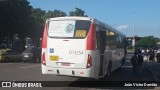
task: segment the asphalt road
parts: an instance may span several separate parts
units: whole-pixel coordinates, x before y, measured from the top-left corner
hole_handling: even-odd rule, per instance
[[[115,71],[112,73],[110,78],[108,79],[104,78],[104,79],[97,80],[85,78],[72,77],[64,76],[49,75],[45,75],[41,74],[41,65],[40,63],[36,63],[32,62],[31,63],[15,62],[4,63],[0,63],[0,81],[69,81],[67,82],[57,82],[57,87],[59,85],[64,87],[60,89],[69,89],[65,87],[76,87],[76,89],[80,89],[80,90],[85,88],[86,90],[85,84],[83,87],[75,86],[74,86],[77,80],[78,81],[84,81],[97,82],[97,85],[100,82],[105,81],[107,82],[112,81],[153,81],[153,79],[151,75],[146,69],[144,66],[141,77],[134,75],[130,61],[130,57],[133,55],[128,53],[126,62],[124,66],[122,66],[121,70],[119,69]],[[46,83],[51,85],[54,82],[50,82]],[[97,89],[95,88],[88,88],[89,90],[92,89]],[[58,90],[59,89],[55,87],[53,88],[56,89]],[[0,88],[0,90],[2,89],[3,88]],[[50,90],[49,88],[48,90]]]

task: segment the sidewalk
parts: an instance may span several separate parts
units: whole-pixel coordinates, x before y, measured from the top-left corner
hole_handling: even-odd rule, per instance
[[[153,76],[155,80],[156,81],[160,81],[160,63],[153,62],[151,63],[146,63],[144,64],[146,68],[147,70],[148,68],[149,73],[150,71]]]

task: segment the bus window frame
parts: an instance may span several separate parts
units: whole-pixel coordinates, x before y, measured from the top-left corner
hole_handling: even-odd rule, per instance
[[[88,34],[90,30],[92,22],[89,20],[48,20],[47,23],[47,33],[49,38],[62,39],[84,39],[88,37]],[[53,36],[49,36],[49,31],[48,33],[49,27],[49,22],[52,21],[75,21],[75,27],[74,31],[75,29],[73,37],[61,37]],[[88,29],[87,31],[86,29],[86,37],[75,37],[76,30],[80,30],[81,29],[76,29],[76,25],[77,21],[88,21],[88,22],[90,25]]]

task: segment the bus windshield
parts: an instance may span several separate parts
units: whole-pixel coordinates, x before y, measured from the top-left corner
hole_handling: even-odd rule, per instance
[[[69,20],[71,21],[67,20],[69,21],[49,21],[48,24],[48,33],[49,37],[58,38],[74,38],[72,39],[77,38],[85,38],[87,35],[89,31],[91,23],[90,21],[82,20],[75,20],[77,21]]]

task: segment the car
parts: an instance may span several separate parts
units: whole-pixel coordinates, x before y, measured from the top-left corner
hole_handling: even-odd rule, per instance
[[[11,49],[4,49],[0,50],[0,61],[4,62],[3,61],[5,62],[14,61],[21,61],[21,55],[18,51]]]
[[[39,47],[37,48],[32,48],[34,49],[29,48],[25,49],[22,53],[21,57],[22,61],[26,63],[27,62],[34,61],[38,63],[39,62],[41,62],[41,48]]]

